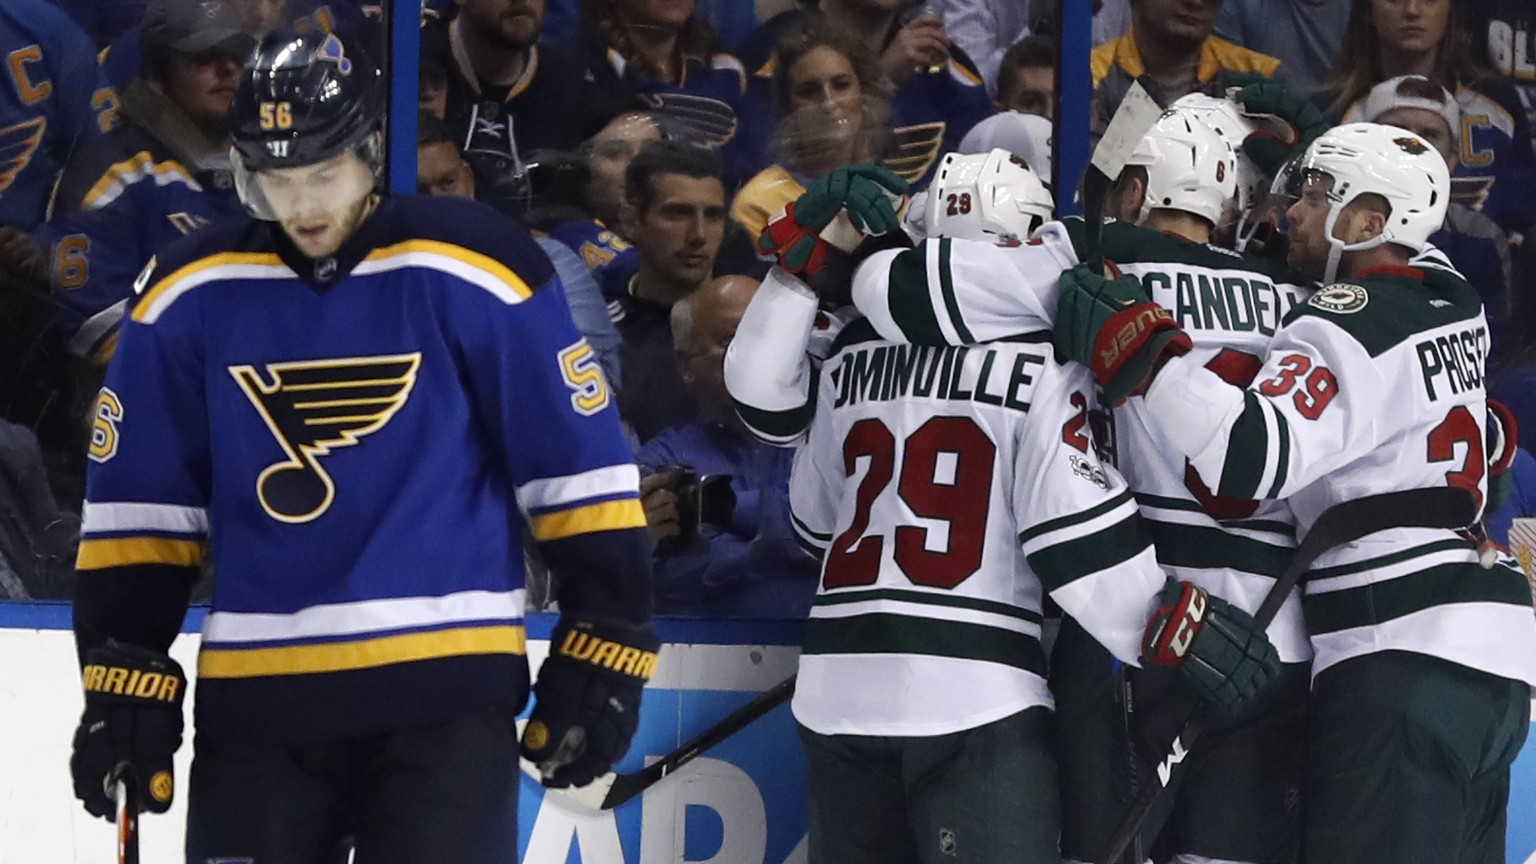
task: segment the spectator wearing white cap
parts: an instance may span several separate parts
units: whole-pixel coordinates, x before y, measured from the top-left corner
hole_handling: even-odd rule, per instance
[[[1509,83],[1482,70],[1468,52],[1463,24],[1464,4],[1459,0],[1418,0],[1410,3],[1355,0],[1337,63],[1314,98],[1330,119],[1342,124],[1365,120],[1364,102],[1373,87],[1401,75],[1421,75],[1452,92],[1460,111],[1458,164],[1452,175],[1451,198],[1489,216],[1514,240],[1536,223],[1536,159],[1525,111]]]
[[[1014,111],[1004,111],[993,115],[977,124],[962,140],[957,152],[964,154],[988,153],[995,148],[1001,148],[1021,158],[1036,175],[1049,185],[1052,175],[1052,123],[1042,116]]]
[[[1490,329],[1490,352],[1486,365],[1491,374],[1520,348],[1522,337],[1513,317],[1512,300],[1511,256],[1508,237],[1491,218],[1454,199],[1449,206],[1444,226],[1429,239],[1437,251],[1475,286],[1482,297]],[[1452,173],[1456,170],[1461,130],[1461,114],[1454,95],[1420,75],[1404,75],[1382,82],[1371,89],[1361,107],[1361,120],[1400,127],[1421,136],[1441,153]],[[1430,252],[1427,261],[1434,262],[1437,253]]]

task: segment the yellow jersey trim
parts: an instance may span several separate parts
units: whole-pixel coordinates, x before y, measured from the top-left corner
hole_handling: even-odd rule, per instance
[[[412,239],[377,249],[367,255],[364,260],[383,263],[392,258],[413,253],[421,253],[445,256],[487,273],[504,283],[521,299],[525,300],[532,296],[532,291],[525,281],[503,263],[492,257],[457,245],[441,241],[421,239]]]
[[[1211,35],[1203,43],[1197,71],[1197,82],[1203,84],[1210,81],[1223,69],[1241,73],[1255,73],[1272,78],[1282,62],[1277,58],[1248,49]],[[1118,66],[1134,79],[1146,74],[1146,69],[1135,42],[1134,27],[1129,27],[1121,37],[1102,44],[1092,51],[1090,61],[1093,87],[1097,88],[1114,66]]]
[[[964,83],[974,86],[983,86],[983,81],[980,76],[952,57],[949,61],[949,72]]]
[[[341,672],[426,660],[468,655],[500,654],[521,655],[526,653],[526,630],[520,624],[480,627],[466,627],[379,637],[347,642],[247,649],[204,648],[199,657],[198,672],[200,678],[243,678]]]
[[[536,541],[556,540],[581,534],[610,530],[645,527],[646,523],[644,512],[637,497],[596,503],[567,510],[532,516],[530,520],[530,528]]]
[[[229,252],[216,254],[195,260],[179,268],[157,282],[143,294],[135,304],[130,317],[136,322],[144,323],[148,309],[165,294],[175,288],[179,283],[204,271],[221,266],[255,265],[262,266],[285,266],[277,254],[265,252]]]
[[[78,544],[76,568],[85,571],[144,564],[161,564],[183,567],[195,567],[201,565],[203,543],[198,540],[138,536],[134,537],[91,539],[83,540]]]
[[[87,210],[94,209],[107,201],[98,202],[114,185],[122,183],[125,187],[134,175],[157,176],[168,174],[177,175],[190,183],[195,183],[191,174],[183,165],[173,159],[155,163],[151,154],[147,152],[140,152],[127,159],[111,165],[81,199],[81,208]]]

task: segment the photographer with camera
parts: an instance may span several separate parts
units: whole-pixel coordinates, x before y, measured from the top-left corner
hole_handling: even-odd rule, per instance
[[[636,453],[643,475],[640,490],[653,545],[656,614],[709,617],[800,618],[807,614],[818,576],[818,563],[799,549],[789,522],[788,483],[793,451],[759,443],[739,423],[723,383],[723,355],[758,284],[745,276],[725,276],[709,282],[671,308],[671,327],[680,376],[700,410],[698,420],[665,429]]]

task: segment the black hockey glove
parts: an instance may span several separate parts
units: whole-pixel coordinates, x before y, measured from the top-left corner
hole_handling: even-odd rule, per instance
[[[1278,654],[1260,625],[1250,614],[1190,583],[1169,579],[1158,597],[1159,606],[1148,621],[1143,640],[1143,658],[1146,662],[1178,666],[1202,697],[1224,717],[1238,716],[1262,694],[1281,669]]]
[[[561,619],[551,637],[551,653],[542,666],[534,687],[535,704],[521,741],[521,753],[539,768],[545,787],[584,786],[608,771],[625,753],[636,730],[643,686],[655,670],[659,642],[649,628],[604,621],[579,621],[571,623]]]
[[[174,795],[173,756],[182,742],[183,722],[182,704],[187,682],[179,664],[167,655],[137,646],[110,641],[88,653],[83,673],[85,708],[74,738],[70,763],[75,793],[91,814],[112,820],[115,808],[111,790],[121,766],[131,767],[143,806],[150,812],[162,813],[170,808]]]

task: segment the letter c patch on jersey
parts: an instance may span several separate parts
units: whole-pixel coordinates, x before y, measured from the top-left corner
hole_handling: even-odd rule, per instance
[[[421,353],[274,363],[264,365],[269,384],[252,365],[229,366],[229,371],[288,457],[263,469],[256,481],[258,499],[268,515],[281,522],[294,524],[312,521],[327,511],[335,495],[334,482],[319,461],[333,449],[356,445],[360,439],[383,428],[409,398],[421,361]]]

